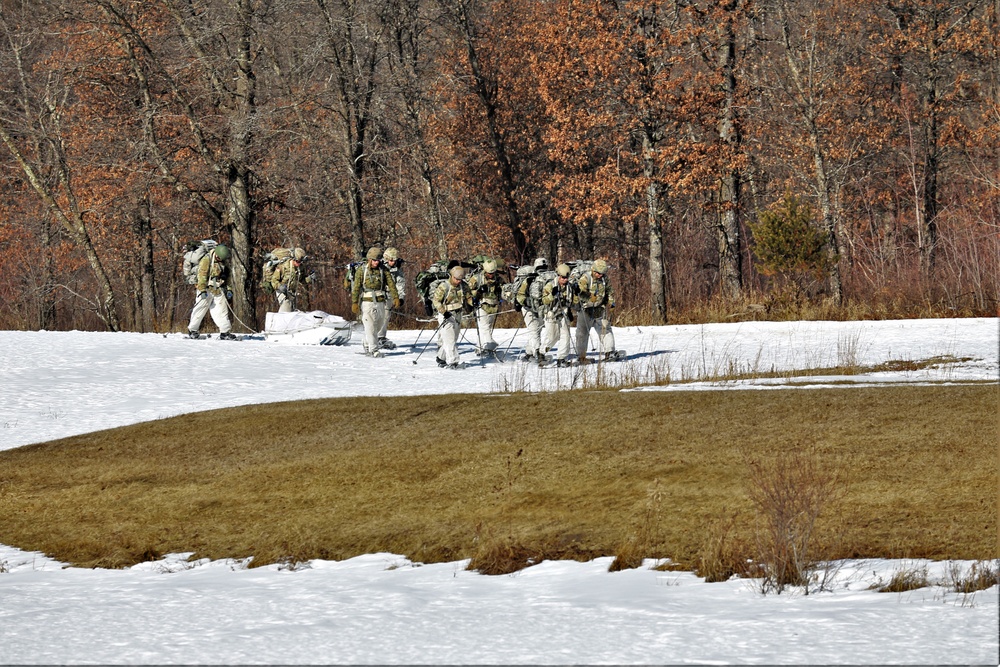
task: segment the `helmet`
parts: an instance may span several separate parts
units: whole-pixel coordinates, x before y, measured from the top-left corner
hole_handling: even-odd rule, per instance
[[[547,267],[547,261],[544,257],[540,257],[535,260],[533,265],[535,269]]]
[[[465,277],[465,270],[461,265],[456,265],[449,270],[449,275],[453,278],[460,280]]]
[[[398,251],[395,247],[386,248],[383,254],[383,258],[386,260],[397,260],[399,256]]]
[[[497,270],[497,262],[491,259],[485,261],[482,266],[483,271],[488,274],[493,273]]]
[[[592,271],[598,273],[604,274],[607,273],[608,266],[606,261],[602,259],[599,259],[593,262]]]
[[[303,261],[307,256],[305,250],[298,247],[294,249],[293,255],[295,260],[299,261]]]
[[[214,251],[217,258],[224,261],[230,257],[231,253],[228,247],[220,244],[215,246]]]
[[[557,266],[556,270],[557,274],[561,277],[569,277],[571,272],[571,268],[566,263],[562,263]]]
[[[371,260],[379,260],[382,256],[382,249],[378,247],[372,247],[367,251],[366,259]]]

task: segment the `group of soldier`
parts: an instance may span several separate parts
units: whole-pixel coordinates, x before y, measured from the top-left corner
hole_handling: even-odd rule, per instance
[[[497,260],[487,258],[469,272],[461,263],[450,268],[447,279],[437,281],[428,297],[437,322],[437,364],[443,368],[461,368],[457,343],[462,335],[462,319],[475,319],[477,335],[476,354],[496,357],[499,347],[493,335],[495,322],[505,301],[522,316],[528,337],[522,360],[544,365],[550,361],[546,353],[555,349],[555,363],[560,366],[589,363],[587,352],[591,330],[597,330],[599,360],[618,358],[609,315],[615,303],[606,260],[598,259],[576,276],[568,264],[560,262],[552,276],[545,258],[535,259],[528,276],[513,294],[505,294],[504,285],[510,281]],[[349,277],[352,314],[359,316],[364,328],[364,354],[377,358],[396,346],[386,335],[391,310],[399,313],[406,296],[406,285],[398,249],[371,247]],[[234,339],[228,314],[231,292],[228,287],[230,250],[224,245],[216,245],[202,258],[198,267],[195,303],[188,326],[189,336],[196,338],[205,315],[210,313],[220,332],[220,339]],[[302,264],[308,258],[302,248],[290,249],[270,273],[269,286],[277,299],[279,312],[292,312],[300,283],[305,282]],[[529,297],[532,280],[544,281],[540,300]]]
[[[229,316],[229,301],[232,297],[229,263],[231,252],[227,246],[219,244],[211,248],[201,259],[197,267],[196,297],[188,325],[188,338],[198,338],[200,328],[206,314],[210,314],[220,332],[219,338],[223,340],[235,340]],[[278,303],[278,312],[290,312],[295,309],[297,295],[301,284],[309,282],[311,278],[303,274],[303,264],[308,256],[303,248],[288,249],[280,261],[276,262],[265,289],[275,295]]]
[[[550,361],[546,353],[556,349],[555,362],[560,366],[588,363],[587,351],[591,329],[598,331],[599,359],[618,358],[609,314],[615,303],[606,260],[599,259],[577,277],[571,278],[572,268],[564,263],[557,265],[554,277],[547,279],[542,288],[540,301],[528,297],[532,280],[523,280],[515,293],[507,296],[514,310],[521,313],[528,336],[523,359],[543,365]],[[471,272],[460,264],[451,267],[446,278],[435,282],[429,294],[430,307],[437,320],[437,365],[443,368],[460,368],[458,344],[462,334],[462,319],[475,318],[477,338],[476,353],[482,356],[497,356],[498,345],[492,333],[504,300],[504,285],[509,281],[496,260],[487,258]],[[365,329],[364,353],[375,357],[382,356],[382,350],[396,347],[386,336],[390,302],[393,310],[398,311],[405,296],[405,281],[398,267],[399,259],[397,249],[372,247],[367,253],[365,263],[357,267],[352,280],[352,312],[360,316]],[[534,280],[543,280],[542,275],[550,273],[545,258],[537,258],[532,267]],[[570,331],[575,322],[575,338]]]

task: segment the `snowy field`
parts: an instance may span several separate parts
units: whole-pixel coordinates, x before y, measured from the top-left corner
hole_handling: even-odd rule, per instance
[[[246,570],[242,561],[188,562],[184,554],[118,571],[69,568],[40,554],[0,545],[0,664],[105,663],[343,663],[508,664],[512,663],[971,664],[1000,664],[1000,592],[997,587],[969,595],[953,593],[946,584],[954,570],[968,569],[972,563],[870,560],[830,564],[830,591],[761,596],[749,580],[707,584],[691,574],[635,570],[608,574],[609,557],[588,563],[546,562],[508,577],[487,577],[464,571],[465,562],[420,565],[394,554],[372,554],[342,562],[315,561],[293,571],[275,565]],[[243,341],[187,340],[178,335],[0,331],[0,449],[208,409],[280,400],[364,395],[399,396],[445,393],[484,393],[507,387],[547,391],[579,384],[581,369],[539,369],[517,362],[481,364],[473,352],[474,328],[460,346],[466,370],[441,370],[435,366],[433,344],[417,358],[432,331],[390,331],[398,348],[381,360],[361,356],[359,331],[344,346],[319,346],[256,336]],[[676,383],[679,378],[711,378],[731,371],[762,372],[942,359],[925,370],[793,379],[796,388],[851,384],[999,381],[1000,320],[981,319],[733,324],[616,328],[617,344],[629,357],[603,370],[633,377],[651,366],[675,380],[665,391],[712,389],[753,390],[788,386],[793,380]],[[868,586],[923,567],[938,585],[902,594],[874,593]],[[522,350],[524,331],[500,330],[495,337],[513,360]]]

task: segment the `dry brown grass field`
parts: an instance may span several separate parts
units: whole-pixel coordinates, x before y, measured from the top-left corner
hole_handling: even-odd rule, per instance
[[[836,484],[816,523],[812,549],[817,558],[859,557],[984,559],[997,558],[998,386],[980,384],[752,391],[588,392],[331,399],[270,404],[202,412],[0,452],[0,541],[80,566],[119,567],[178,551],[213,558],[253,556],[256,564],[317,558],[338,559],[385,550],[425,562],[472,558],[497,545],[525,563],[545,558],[587,559],[619,553],[669,559],[678,567],[704,567],[706,557],[754,558],[761,522],[751,498],[752,469],[774,460],[803,460]]]

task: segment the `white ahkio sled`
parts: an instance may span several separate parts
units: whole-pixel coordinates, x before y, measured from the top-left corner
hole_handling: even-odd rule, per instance
[[[266,313],[264,335],[266,341],[300,345],[343,345],[350,341],[353,323],[338,316],[319,311],[304,312],[300,311],[293,311],[284,313],[270,312]]]

